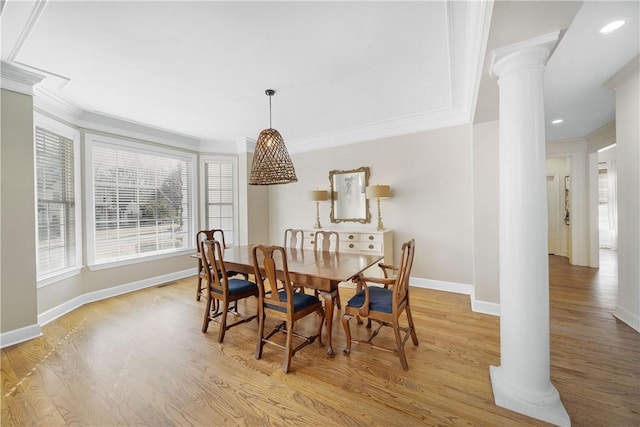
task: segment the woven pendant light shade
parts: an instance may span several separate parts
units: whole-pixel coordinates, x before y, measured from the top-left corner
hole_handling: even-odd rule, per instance
[[[251,185],[265,185],[291,183],[298,181],[293,164],[290,158],[283,139],[279,132],[274,129],[270,128],[262,131],[259,135],[255,148],[249,183]]]
[[[272,89],[268,89],[264,92],[269,98],[269,107],[270,127],[260,132],[255,149],[249,181],[249,185],[266,185],[292,183],[298,181],[293,164],[289,155],[283,139],[279,132],[271,127],[271,98],[276,92]]]

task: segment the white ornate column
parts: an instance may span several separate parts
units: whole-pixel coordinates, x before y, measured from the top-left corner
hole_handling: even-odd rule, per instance
[[[493,392],[496,405],[561,426],[570,425],[570,420],[557,391],[550,381],[549,279],[548,268],[544,109],[543,96],[543,77],[546,61],[560,34],[556,32],[495,50],[491,70],[492,75],[498,78],[499,92],[499,179],[500,185],[499,218],[500,304],[501,366],[490,368]]]

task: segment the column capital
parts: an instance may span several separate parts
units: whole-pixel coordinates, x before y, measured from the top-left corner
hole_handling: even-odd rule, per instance
[[[33,87],[42,81],[46,76],[39,74],[18,67],[8,62],[2,61],[0,64],[0,84],[1,88],[28,95],[33,96]]]
[[[499,77],[505,73],[520,66],[535,65],[541,65],[546,61],[559,40],[560,32],[557,31],[502,47],[494,50],[492,54],[492,60],[490,70],[490,75],[493,79]]]

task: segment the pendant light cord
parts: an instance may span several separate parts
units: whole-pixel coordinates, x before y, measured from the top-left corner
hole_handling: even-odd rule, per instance
[[[270,93],[269,98],[269,107],[270,117],[270,121],[269,128],[272,128],[272,119],[271,104],[271,100],[272,96]]]

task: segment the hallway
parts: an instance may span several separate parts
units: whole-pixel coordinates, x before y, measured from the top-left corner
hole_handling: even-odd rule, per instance
[[[566,407],[571,409],[573,425],[628,426],[631,418],[640,423],[640,334],[613,316],[617,299],[617,252],[609,250],[600,250],[600,269],[572,266],[565,257],[549,256],[550,284],[551,352],[552,381],[558,390]],[[589,422],[576,415],[580,412],[590,413]],[[585,381],[591,386],[585,390]],[[611,418],[618,415],[622,418]]]

